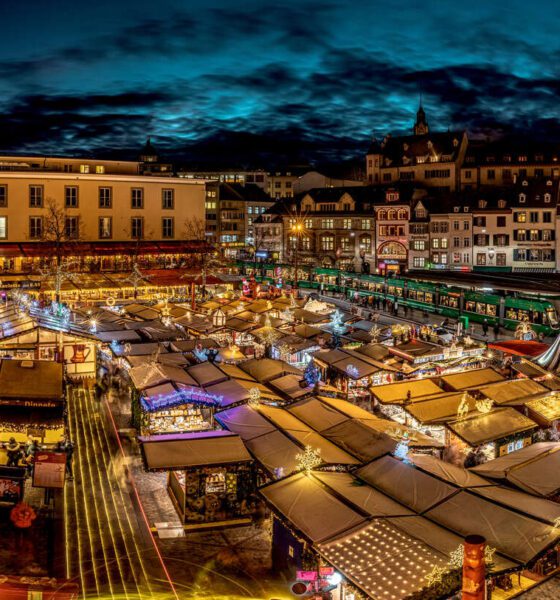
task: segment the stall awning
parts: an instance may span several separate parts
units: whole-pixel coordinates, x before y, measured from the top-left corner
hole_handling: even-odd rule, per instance
[[[148,470],[157,469],[171,470],[184,469],[200,466],[221,465],[244,462],[249,462],[253,460],[249,454],[239,436],[231,432],[219,431],[212,431],[208,432],[139,437],[146,467]]]
[[[488,348],[503,352],[507,354],[522,356],[527,356],[534,357],[538,356],[544,352],[549,348],[548,344],[541,343],[533,340],[507,340],[500,342],[493,342],[488,344]]]

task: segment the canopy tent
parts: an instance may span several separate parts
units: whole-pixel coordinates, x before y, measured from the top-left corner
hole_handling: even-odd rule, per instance
[[[446,423],[447,427],[470,446],[473,447],[495,441],[520,432],[529,431],[536,428],[537,424],[532,420],[526,417],[513,408],[498,408],[486,413],[474,414],[463,419]]]
[[[560,492],[560,442],[539,442],[472,468],[473,472],[488,478],[507,481],[511,484],[532,494],[546,497]]]
[[[560,372],[560,335],[558,335],[552,345],[548,349],[538,356],[536,357],[535,362],[540,366],[554,373]]]
[[[488,343],[488,348],[512,355],[534,357],[539,356],[548,350],[549,345],[532,340],[506,340],[499,342],[492,342]]]
[[[145,464],[148,470],[167,469],[182,469],[202,465],[220,465],[241,462],[249,462],[253,460],[247,451],[239,436],[227,431],[211,431],[183,434],[168,434],[153,436],[139,437]]]

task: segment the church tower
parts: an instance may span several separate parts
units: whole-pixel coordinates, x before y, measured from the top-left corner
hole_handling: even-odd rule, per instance
[[[419,108],[417,112],[416,121],[414,127],[414,135],[426,135],[429,131],[429,127],[426,119],[426,115],[422,105],[422,101],[420,100]]]

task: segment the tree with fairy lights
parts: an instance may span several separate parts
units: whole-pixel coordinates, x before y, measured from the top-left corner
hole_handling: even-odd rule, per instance
[[[68,215],[66,207],[53,198],[46,198],[44,207],[47,212],[42,219],[39,230],[34,232],[40,241],[50,246],[50,258],[46,265],[39,268],[39,272],[43,280],[54,280],[55,302],[60,304],[61,289],[64,281],[69,280],[76,284],[78,278],[77,274],[71,270],[75,266],[79,266],[76,260],[68,260],[67,256],[73,251],[71,245],[80,241],[80,217],[76,215]]]
[[[304,372],[304,378],[309,386],[315,386],[319,383],[320,379],[320,371],[313,360],[311,359],[307,365]]]

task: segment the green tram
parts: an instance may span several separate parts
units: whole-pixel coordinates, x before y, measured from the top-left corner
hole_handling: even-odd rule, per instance
[[[481,291],[472,291],[456,286],[443,283],[432,283],[406,278],[386,278],[382,276],[347,272],[328,268],[301,266],[299,270],[298,287],[330,292],[341,293],[350,300],[365,296],[384,297],[392,301],[398,299],[399,305],[429,312],[456,319],[461,315],[468,316],[471,321],[482,323],[486,319],[491,326],[497,321],[506,329],[515,329],[520,322],[528,319],[536,332],[548,335],[560,332],[557,309],[558,300],[542,298],[534,298],[505,290],[497,290],[498,294]],[[275,285],[280,283],[284,286],[292,283],[293,267],[285,265],[258,264],[256,271],[252,263],[238,263],[241,272],[246,275],[255,273],[257,280]]]

